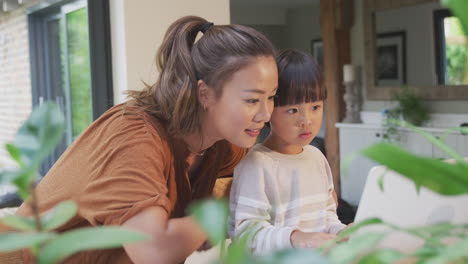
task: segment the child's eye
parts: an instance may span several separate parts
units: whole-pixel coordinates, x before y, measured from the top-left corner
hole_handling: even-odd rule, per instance
[[[312,107],[313,111],[319,110],[321,106],[319,105],[314,106]]]
[[[290,109],[289,110],[288,108],[287,113],[293,114],[298,112],[298,110],[294,108]]]
[[[246,99],[245,101],[250,104],[254,104],[260,101],[258,100],[260,99]]]

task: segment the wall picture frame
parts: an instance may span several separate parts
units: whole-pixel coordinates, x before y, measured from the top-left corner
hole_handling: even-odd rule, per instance
[[[377,33],[376,42],[376,84],[379,86],[388,86],[403,85],[407,83],[406,76],[406,31],[396,31],[394,32]]]
[[[323,41],[320,39],[315,39],[311,41],[311,52],[313,56],[317,61],[317,62],[322,69],[322,71],[324,67],[323,46]]]

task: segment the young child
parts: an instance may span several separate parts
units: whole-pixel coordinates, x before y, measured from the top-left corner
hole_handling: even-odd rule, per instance
[[[231,217],[229,235],[234,239],[247,233],[253,235],[249,240],[249,246],[254,254],[258,255],[274,250],[295,247],[319,247],[345,227],[337,218],[332,176],[327,160],[319,150],[309,144],[318,133],[322,124],[323,104],[327,96],[319,66],[311,56],[303,52],[292,50],[286,50],[277,57],[279,84],[275,101],[275,107],[270,120],[271,133],[262,144],[255,145],[235,169],[230,199]]]

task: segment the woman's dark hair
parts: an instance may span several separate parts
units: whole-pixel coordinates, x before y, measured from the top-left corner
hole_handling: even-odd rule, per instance
[[[312,56],[304,52],[291,49],[287,49],[280,53],[276,59],[278,67],[279,81],[277,93],[275,100],[275,106],[282,106],[325,100],[327,96],[326,90],[323,81],[323,77],[320,66]]]
[[[223,86],[232,76],[236,72],[246,66],[260,56],[270,56],[274,58],[276,54],[273,45],[263,34],[249,27],[238,25],[211,25],[204,18],[193,16],[187,16],[179,19],[170,26],[165,34],[163,42],[158,51],[156,62],[160,72],[159,77],[154,85],[148,85],[141,91],[129,91],[129,97],[135,99],[130,102],[139,109],[147,112],[168,123],[168,131],[177,134],[182,135],[194,132],[200,125],[200,114],[203,110],[197,95],[197,81],[202,80],[209,86],[214,88],[217,96],[221,96]],[[196,42],[195,40],[200,31],[205,32]]]

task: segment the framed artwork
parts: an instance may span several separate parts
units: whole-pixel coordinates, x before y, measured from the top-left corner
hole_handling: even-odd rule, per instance
[[[376,78],[377,86],[387,86],[402,85],[406,83],[406,31],[396,31],[398,32],[377,33],[376,46]]]
[[[311,49],[313,57],[315,58],[322,69],[323,70],[324,63],[322,62],[324,61],[323,54],[323,43],[321,39],[315,39],[311,41]]]

